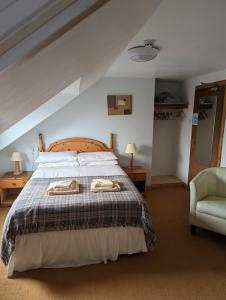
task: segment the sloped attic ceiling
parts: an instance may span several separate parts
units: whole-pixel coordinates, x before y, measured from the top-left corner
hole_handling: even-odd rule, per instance
[[[20,64],[1,73],[0,78],[0,105],[1,109],[0,128],[0,132],[2,132],[24,117],[77,79],[81,77],[80,93],[83,91],[97,80],[103,76],[106,71],[125,47],[131,39],[151,15],[161,1],[159,0],[114,0],[109,2],[60,38],[34,56]]]
[[[79,95],[80,79],[61,91],[56,95],[41,105],[31,113],[27,115],[19,121],[9,128],[0,134],[0,151],[33,128],[42,122],[56,112],[75,99]]]
[[[5,0],[0,2],[0,56],[1,56],[10,49],[14,47],[18,43],[47,23],[63,11],[64,11],[74,3],[78,2],[78,0],[63,0],[65,1],[57,0],[37,0],[33,1],[27,0]]]
[[[35,2],[30,0],[4,0],[2,5],[0,3],[0,70],[4,70],[7,66],[12,65],[31,53],[38,53],[43,46],[51,43],[64,33],[75,26],[79,22],[110,0],[35,0]]]

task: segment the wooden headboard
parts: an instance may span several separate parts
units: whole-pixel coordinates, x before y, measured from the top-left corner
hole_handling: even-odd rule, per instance
[[[106,147],[105,144],[99,141],[92,139],[80,137],[68,138],[56,141],[48,146],[47,151],[45,148],[44,137],[42,133],[40,133],[39,136],[39,151],[42,152],[46,152],[44,151],[51,152],[71,151],[84,152],[97,152],[102,151],[113,152],[113,135],[111,132],[110,135],[109,147]]]

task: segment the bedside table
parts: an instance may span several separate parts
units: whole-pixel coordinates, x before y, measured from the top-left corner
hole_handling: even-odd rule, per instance
[[[3,206],[10,206],[16,198],[23,188],[32,175],[34,173],[26,171],[19,175],[15,176],[12,172],[8,172],[1,177],[0,178],[0,194],[1,198],[0,205]]]
[[[146,187],[146,180],[147,174],[144,168],[140,166],[134,166],[133,168],[127,167],[122,167],[122,168],[128,176],[133,182],[137,189],[143,194],[145,193]]]

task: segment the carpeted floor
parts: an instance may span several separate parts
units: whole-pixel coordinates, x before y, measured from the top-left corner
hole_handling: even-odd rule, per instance
[[[189,195],[185,189],[180,187],[156,189],[150,192],[147,198],[150,205],[153,219],[158,235],[158,239],[155,250],[151,253],[120,257],[117,262],[111,262],[106,265],[102,264],[77,268],[36,270],[17,274],[13,279],[6,279],[4,266],[0,262],[0,300],[38,299],[42,300],[49,299],[76,299],[81,300],[86,299],[96,300],[129,299],[174,300],[212,299],[222,300],[226,299],[226,237],[200,229],[196,236],[191,236],[189,231],[188,218]],[[7,209],[0,209],[0,226],[2,226]]]

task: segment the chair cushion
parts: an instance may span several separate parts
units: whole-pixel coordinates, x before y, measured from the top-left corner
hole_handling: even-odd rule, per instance
[[[197,202],[197,210],[198,212],[208,214],[217,217],[221,218],[226,219],[226,198],[215,196],[208,196],[202,200]]]

